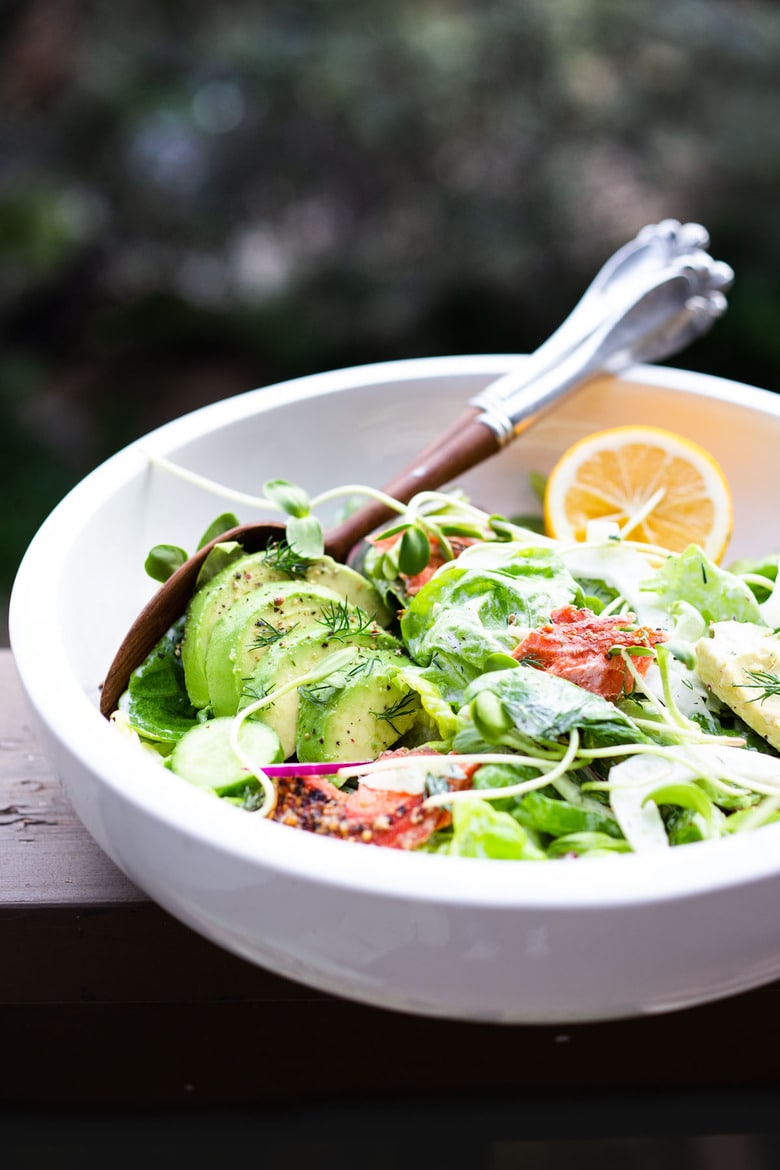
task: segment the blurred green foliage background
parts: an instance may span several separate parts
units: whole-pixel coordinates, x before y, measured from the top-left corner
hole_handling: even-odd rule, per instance
[[[537,347],[565,316],[604,259],[644,224],[668,217],[705,223],[714,254],[737,269],[727,317],[674,363],[780,389],[780,6],[773,0],[272,0],[264,1],[136,0],[131,6],[102,0],[5,0],[0,31],[0,368],[2,511],[0,595],[7,596],[19,558],[39,523],[66,490],[102,459],[152,426],[214,399],[303,373],[367,361],[446,353],[526,351]]]

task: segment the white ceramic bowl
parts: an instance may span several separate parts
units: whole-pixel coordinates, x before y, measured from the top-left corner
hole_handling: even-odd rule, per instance
[[[289,477],[313,492],[348,481],[382,485],[455,415],[474,392],[520,360],[506,355],[404,361],[326,373],[236,396],[184,416],[111,457],[73,490],[41,527],[20,567],[11,602],[11,641],[21,679],[36,715],[40,738],[81,820],[119,867],[167,911],[225,948],[297,981],[362,1001],[419,1014],[496,1022],[573,1022],[671,1010],[727,995],[780,977],[780,827],[770,826],[746,837],[681,847],[665,855],[537,863],[494,862],[411,854],[322,838],[261,820],[200,792],[138,752],[97,713],[98,686],[124,632],[154,587],[142,571],[146,551],[158,541],[192,548],[223,502],[148,465],[150,450],[246,492],[257,492],[266,478]],[[735,494],[735,533],[729,556],[760,554],[780,549],[777,501],[780,488],[780,398],[744,385],[675,370],[637,367],[624,379],[592,382],[510,447],[462,480],[476,502],[510,514],[533,506],[526,473],[547,471],[564,447],[591,430],[632,421],[659,424],[697,439],[722,462]]]

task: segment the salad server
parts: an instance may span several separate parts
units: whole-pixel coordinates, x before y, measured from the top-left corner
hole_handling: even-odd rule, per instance
[[[502,449],[563,396],[598,374],[618,372],[637,362],[659,361],[677,352],[707,331],[726,308],[724,291],[733,277],[731,269],[698,250],[677,256],[647,282],[555,366],[523,385],[503,400],[483,394],[451,437],[428,446],[419,458],[386,486],[384,492],[405,504],[420,491],[441,487]],[[214,544],[222,541],[239,540],[247,552],[259,551],[285,535],[284,523],[263,521],[237,526],[202,547],[172,574],[137,616],[112,661],[101,689],[100,710],[106,717],[112,713],[132,674],[186,608],[202,565]],[[325,535],[324,552],[342,562],[357,543],[393,515],[385,505],[373,499]]]
[[[611,313],[619,311],[634,295],[650,284],[679,258],[701,256],[710,245],[709,233],[703,225],[667,219],[644,227],[605,262],[569,315],[541,346],[524,358],[519,366],[498,378],[472,399],[469,406],[418,458],[429,456],[436,448],[445,444],[484,407],[505,400],[546,371],[552,369],[604,324]],[[730,266],[720,263],[712,267],[711,280],[720,288],[728,288],[734,279]]]
[[[709,235],[703,226],[695,223],[681,224],[675,220],[665,220],[660,223],[646,226],[605,263],[571,313],[540,347],[516,370],[510,371],[492,383],[472,400],[472,404],[480,405],[510,398],[523,386],[555,366],[590,336],[601,329],[612,314],[618,313],[638,294],[679,262],[704,266],[703,274],[712,290],[731,287],[734,274],[729,265],[712,260],[707,254]]]

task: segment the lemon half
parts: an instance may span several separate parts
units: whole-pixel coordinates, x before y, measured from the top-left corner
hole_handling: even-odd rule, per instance
[[[629,425],[596,432],[576,442],[559,459],[547,481],[544,504],[545,527],[550,536],[563,540],[584,540],[588,523],[596,519],[616,522],[625,537],[678,552],[696,542],[712,560],[719,561],[728,545],[733,525],[732,495],[725,475],[717,461],[706,450],[683,436],[653,426]]]

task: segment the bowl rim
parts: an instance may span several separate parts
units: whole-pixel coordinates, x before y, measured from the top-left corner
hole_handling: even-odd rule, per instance
[[[499,376],[518,364],[524,355],[497,354],[403,359],[317,373],[249,391],[198,408],[160,426],[107,458],[69,491],[42,524],[25,553],[14,580],[9,609],[10,642],[19,677],[56,767],[63,748],[125,804],[194,842],[207,846],[223,859],[324,886],[381,897],[451,906],[463,904],[512,911],[520,908],[571,911],[672,901],[773,878],[780,872],[780,825],[769,825],[758,833],[664,851],[663,866],[655,854],[577,859],[577,880],[572,882],[570,866],[448,858],[376,848],[319,837],[272,822],[262,822],[192,786],[167,771],[108,724],[71,669],[60,632],[25,619],[52,596],[74,530],[108,492],[148,471],[147,452],[165,453],[203,435],[213,423],[222,426],[298,401],[383,382],[473,375]],[[670,367],[634,366],[620,374],[622,379],[733,403],[780,417],[780,400],[772,392],[728,379]],[[44,654],[47,667],[45,674],[38,668]],[[53,684],[59,700],[51,704]]]

